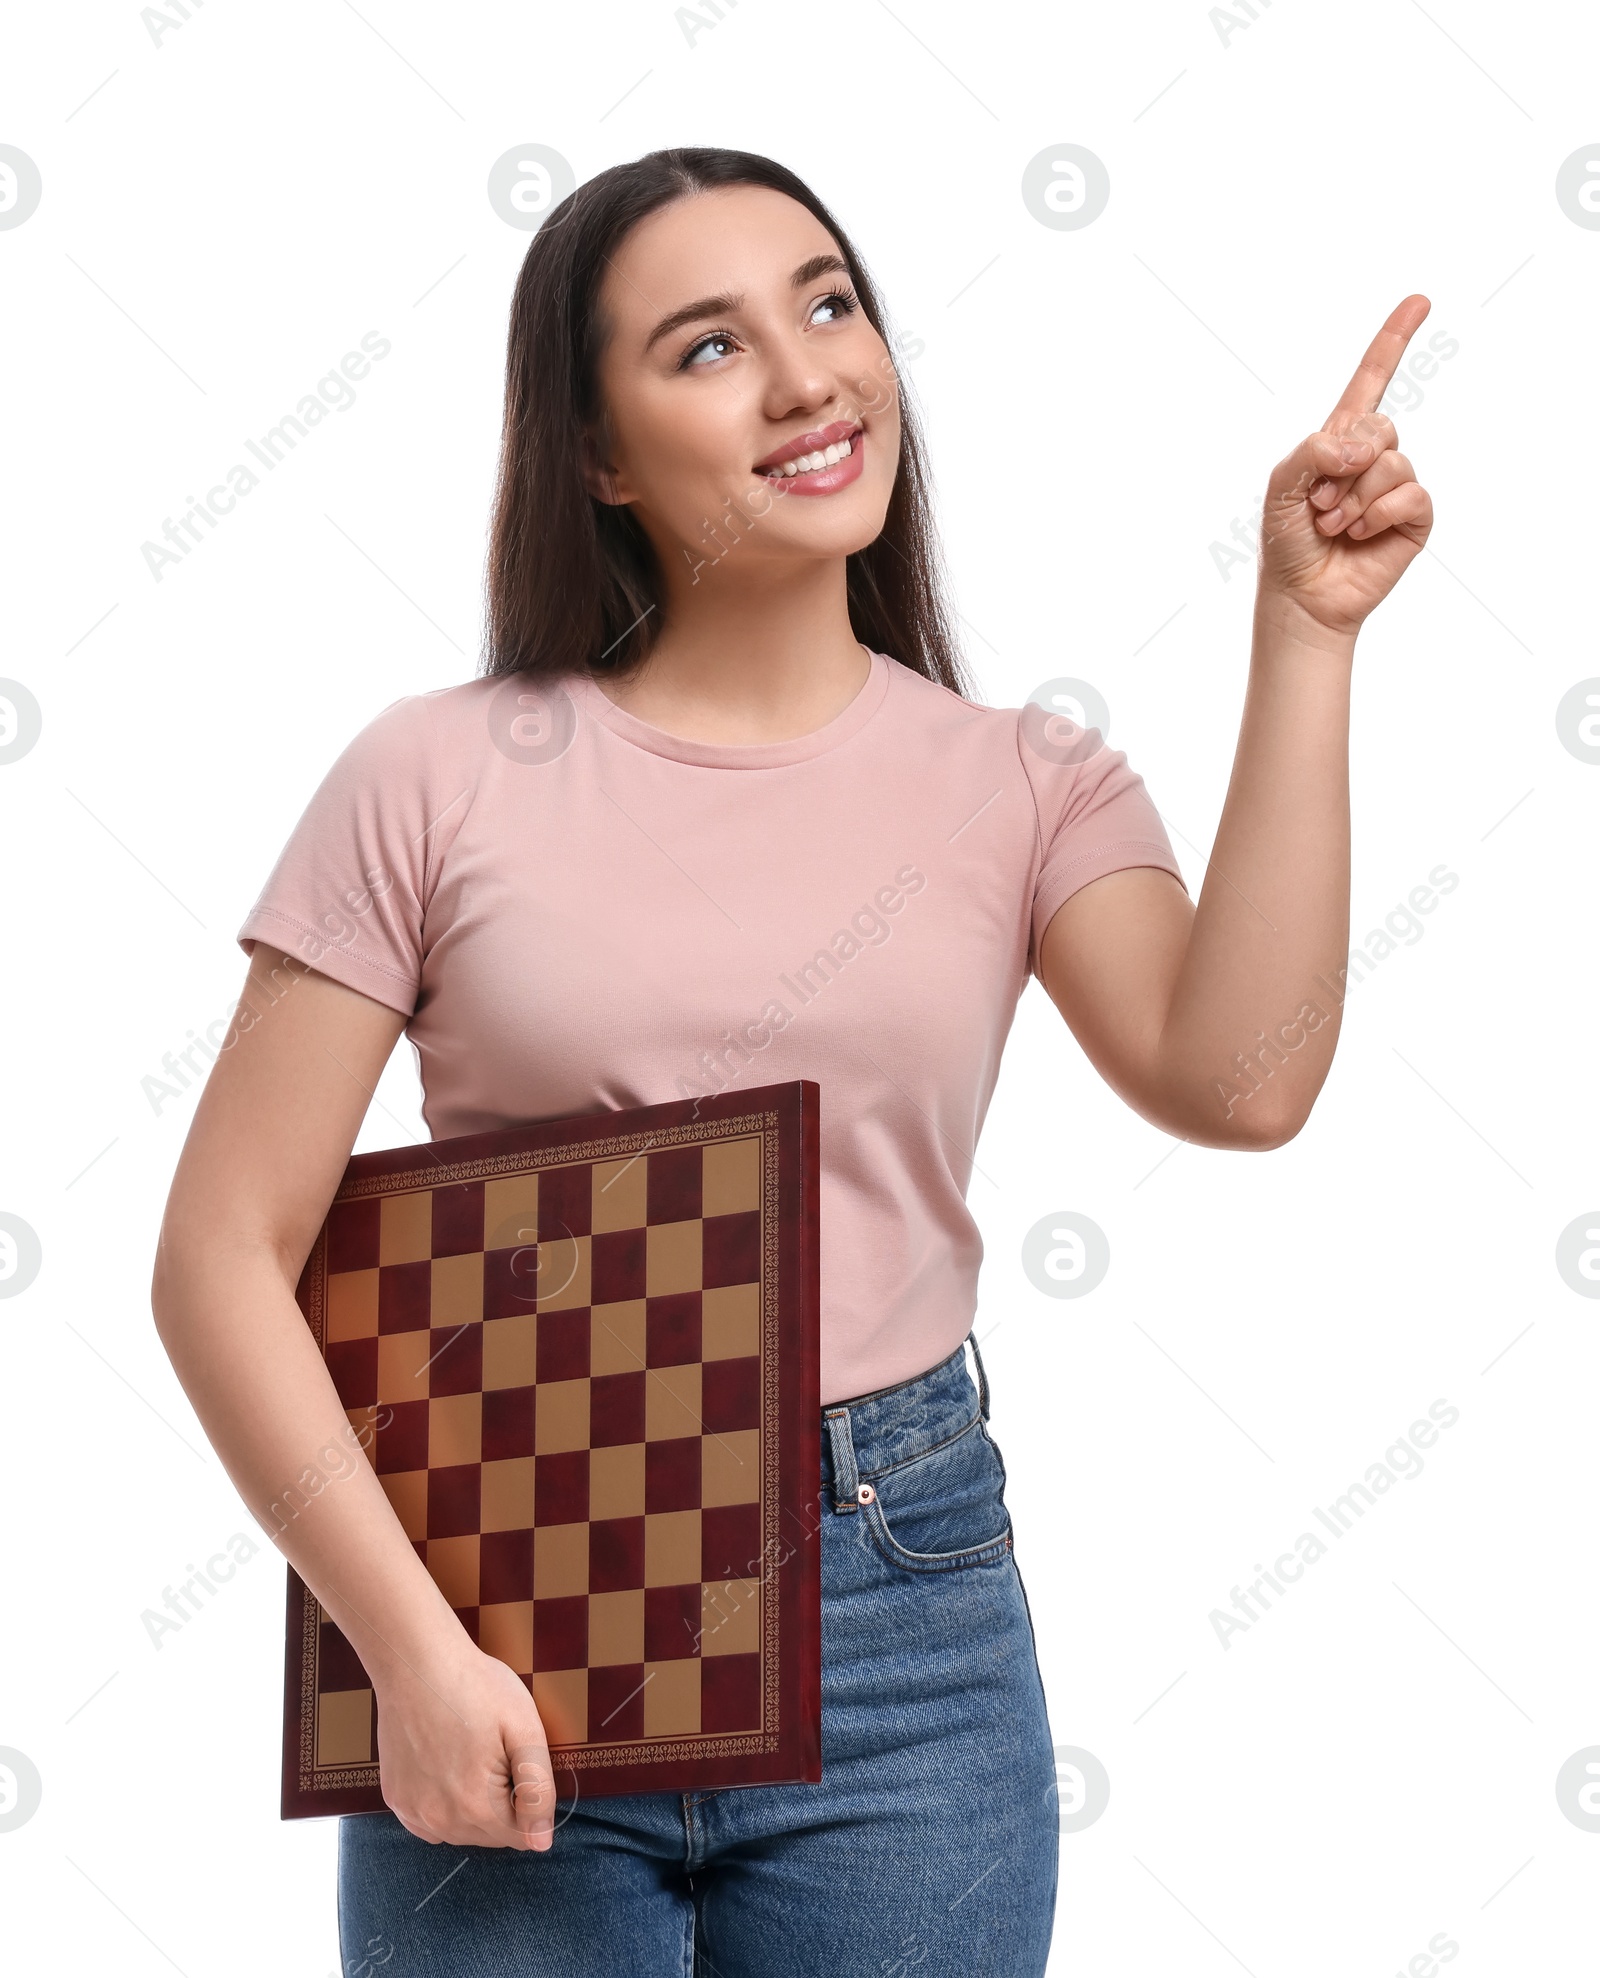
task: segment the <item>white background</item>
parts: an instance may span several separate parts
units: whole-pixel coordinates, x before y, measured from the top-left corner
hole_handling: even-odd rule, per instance
[[[335,1970],[334,1823],[277,1820],[283,1565],[264,1543],[208,1610],[154,1648],[140,1614],[250,1522],[170,1372],[147,1311],[152,1244],[194,1093],[154,1110],[140,1082],[230,1007],[245,969],[233,936],[311,790],[348,738],[390,700],[472,677],[509,295],[527,243],[488,204],[487,171],[513,145],[551,145],[579,175],[676,141],[772,153],[832,203],[885,289],[928,427],[942,526],[980,699],[1013,707],[1058,674],[1095,684],[1199,894],[1232,759],[1248,656],[1251,566],[1221,576],[1211,549],[1258,503],[1270,465],[1324,418],[1384,315],[1414,289],[1458,346],[1395,419],[1439,516],[1433,541],[1358,641],[1352,729],[1355,945],[1443,861],[1461,882],[1351,993],[1334,1070],[1303,1133],[1265,1155],[1196,1150],[1150,1128],[1102,1085],[1036,983],[1023,999],[971,1190],[987,1246],[979,1324],[1057,1744],[1092,1751],[1112,1780],[1106,1813],[1064,1837],[1052,1973],[1391,1974],[1446,1932],[1459,1974],[1576,1970],[1590,1943],[1600,1842],[1557,1805],[1557,1768],[1600,1738],[1593,1555],[1598,1308],[1557,1273],[1557,1236],[1595,1206],[1592,823],[1600,773],[1560,745],[1556,704],[1591,673],[1596,233],[1557,205],[1556,170],[1595,130],[1600,31],[1577,10],[1285,0],[1221,25],[1198,0],[1090,10],[748,1],[695,29],[667,6],[206,5],[156,38],[134,4],[17,15],[0,90],[0,136],[40,166],[40,210],[0,240],[7,340],[4,665],[44,707],[40,745],[0,773],[6,843],[8,1114],[0,1202],[42,1238],[39,1280],[1,1310],[7,1600],[0,1735],[42,1774],[40,1811],[0,1840],[0,1906],[13,1969],[322,1977]],[[335,415],[159,583],[140,551],[373,329],[394,346]],[[1270,1612],[1223,1647],[1210,1618],[1442,1397],[1460,1420]],[[1094,1218],[1111,1242],[1110,1274],[1081,1301],[1041,1296],[1020,1267],[1024,1233],[1061,1209]],[[1106,161],[1110,205],[1081,232],[1039,225],[1019,193],[1027,161],[1066,141]],[[358,1145],[422,1138],[410,1051],[399,1050]]]

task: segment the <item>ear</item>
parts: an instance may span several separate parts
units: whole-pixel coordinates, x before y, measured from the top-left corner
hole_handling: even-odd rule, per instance
[[[625,492],[615,465],[606,455],[602,438],[593,428],[585,428],[583,436],[583,479],[588,492],[595,498],[608,505],[622,505],[633,498]]]

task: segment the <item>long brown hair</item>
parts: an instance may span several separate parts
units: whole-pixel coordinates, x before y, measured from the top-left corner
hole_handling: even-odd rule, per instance
[[[510,309],[504,423],[488,553],[483,674],[553,678],[579,667],[621,676],[645,658],[658,635],[660,588],[654,549],[629,508],[603,503],[589,493],[583,478],[583,429],[602,414],[595,374],[600,350],[599,290],[609,259],[632,226],[670,201],[714,188],[748,184],[779,191],[805,207],[835,240],[866,317],[892,351],[883,305],[855,249],[824,204],[794,173],[764,156],[720,148],[664,149],[602,171],[560,202],[542,223],[523,261]],[[900,395],[899,467],[882,530],[870,546],[847,556],[847,597],[852,630],[866,644],[964,697],[972,697],[952,632],[918,421],[896,367],[888,386]]]

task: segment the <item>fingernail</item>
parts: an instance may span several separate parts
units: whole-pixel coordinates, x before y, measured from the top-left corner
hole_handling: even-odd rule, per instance
[[[1337,526],[1342,519],[1344,511],[1341,506],[1326,512],[1322,519],[1331,528]]]

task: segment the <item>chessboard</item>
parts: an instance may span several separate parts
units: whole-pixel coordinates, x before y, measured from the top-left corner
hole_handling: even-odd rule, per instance
[[[358,1440],[411,1544],[473,1641],[522,1677],[543,1719],[561,1797],[820,1779],[820,1565],[816,1541],[820,1404],[816,1082],[794,1082],[352,1156],[296,1291]],[[283,1817],[380,1810],[376,1695],[356,1652],[292,1568],[287,1616]]]

